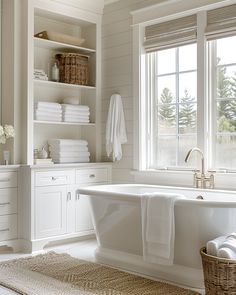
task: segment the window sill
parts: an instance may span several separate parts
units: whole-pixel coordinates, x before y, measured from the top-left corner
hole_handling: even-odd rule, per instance
[[[193,171],[185,170],[187,171],[169,170],[131,170],[130,172],[134,177],[135,183],[143,183],[160,185],[175,186],[193,187]],[[215,188],[217,189],[236,190],[236,172],[216,172],[215,175]]]

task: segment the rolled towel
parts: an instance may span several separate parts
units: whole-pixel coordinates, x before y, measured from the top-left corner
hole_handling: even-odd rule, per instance
[[[217,255],[219,258],[223,258],[228,259],[236,260],[236,252],[229,248],[220,248],[217,253]]]
[[[230,236],[227,237],[220,246],[219,249],[224,248],[228,248],[235,252],[236,255],[236,238],[234,238],[234,237],[230,235]]]
[[[236,239],[236,232],[235,232],[231,233],[231,234],[227,236],[227,238],[231,237],[235,239]]]
[[[217,252],[220,247],[225,240],[226,238],[226,236],[220,236],[213,240],[207,242],[207,253],[208,255],[217,256]]]

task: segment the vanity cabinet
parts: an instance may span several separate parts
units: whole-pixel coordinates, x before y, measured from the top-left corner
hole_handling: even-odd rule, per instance
[[[57,165],[49,167],[39,166],[29,166],[21,167],[21,175],[25,181],[22,181],[23,186],[22,197],[22,205],[24,209],[21,231],[22,240],[25,241],[25,250],[30,252],[40,250],[48,243],[71,238],[87,238],[95,233],[94,232],[90,210],[89,197],[82,195],[78,193],[80,187],[84,186],[111,183],[111,165],[108,163],[91,163],[89,164],[79,164]]]
[[[17,169],[8,168],[7,166],[0,169],[0,246],[5,246],[12,247],[15,251],[17,247],[18,231],[18,174]]]

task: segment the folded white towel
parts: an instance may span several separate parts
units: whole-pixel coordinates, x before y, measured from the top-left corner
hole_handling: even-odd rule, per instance
[[[42,102],[40,101],[35,104],[37,108],[42,107],[50,108],[55,109],[61,109],[61,104],[57,103],[49,102]]]
[[[56,122],[61,122],[62,120],[62,118],[60,117],[55,116],[39,115],[35,115],[35,120],[38,121],[47,121],[51,122],[49,121]]]
[[[77,105],[65,104],[60,105],[62,106],[62,109],[67,110],[89,110],[89,106],[83,105]]]
[[[68,139],[51,139],[49,140],[48,141],[49,145],[54,145],[56,144],[62,146],[87,146],[88,144],[89,143],[85,140]]]
[[[236,260],[236,252],[229,248],[220,248],[217,253],[217,255],[219,258],[223,258],[228,259]]]
[[[89,119],[89,115],[73,115],[63,114],[63,118],[68,119]]]
[[[39,107],[35,106],[34,111],[45,113],[56,114],[62,114],[62,110],[60,109],[56,109],[43,107]]]
[[[37,115],[42,116],[51,116],[58,117],[62,117],[62,112],[59,110],[53,111],[51,112],[50,110],[46,111],[44,111],[36,109],[34,113]]]
[[[141,199],[142,223],[143,254],[144,260],[148,262],[169,265],[173,264],[174,256],[175,225],[174,214],[174,206],[176,199],[184,198],[184,196],[175,194],[153,193],[151,194],[144,194]]]
[[[73,115],[71,116],[76,115],[90,115],[90,111],[88,110],[73,110],[75,111],[71,110],[66,110],[62,109],[63,114],[66,115]]]
[[[87,152],[88,150],[88,146],[84,145],[85,146],[79,145],[69,146],[65,146],[61,145],[63,146],[56,144],[54,144],[49,146],[49,151],[52,152],[52,151],[56,153],[66,153],[70,152],[74,153],[83,152]]]
[[[91,121],[88,119],[81,119],[83,118],[79,119],[67,118],[63,118],[64,123],[65,122],[72,123],[88,123]]]
[[[54,163],[86,163],[90,161],[89,157],[82,157],[78,158],[52,158]]]
[[[217,253],[220,247],[225,240],[226,238],[226,236],[221,236],[214,239],[215,240],[208,241],[206,246],[207,250],[207,253],[208,255],[217,256]]]
[[[50,153],[51,157],[54,158],[58,159],[61,158],[72,158],[72,159],[76,158],[85,157],[89,157],[90,155],[91,154],[87,151],[81,152],[62,152],[58,153],[53,151],[51,152]]]

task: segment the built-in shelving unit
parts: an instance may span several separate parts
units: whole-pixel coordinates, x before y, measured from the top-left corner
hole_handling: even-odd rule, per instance
[[[90,162],[96,162],[100,161],[101,155],[100,101],[101,89],[101,16],[97,14],[93,14],[75,8],[69,5],[66,10],[59,3],[54,5],[48,5],[48,1],[41,0],[39,4],[36,0],[32,6],[33,17],[31,19],[33,30],[29,39],[29,75],[28,114],[28,138],[27,163],[33,165],[33,149],[40,149],[46,145],[48,140],[52,138],[79,139],[87,140],[90,154]],[[34,105],[39,101],[62,103],[63,99],[69,97],[76,97],[80,104],[89,106],[90,112],[90,123],[65,122],[43,121],[34,120]],[[57,82],[53,82],[51,78],[51,69],[55,59],[55,55],[59,53],[79,53],[89,56],[89,81],[88,85],[80,85]],[[73,45],[41,38],[35,37],[35,34],[43,31],[51,31],[86,40],[81,46]],[[33,78],[34,69],[43,70],[48,76],[48,80],[37,80]]]

